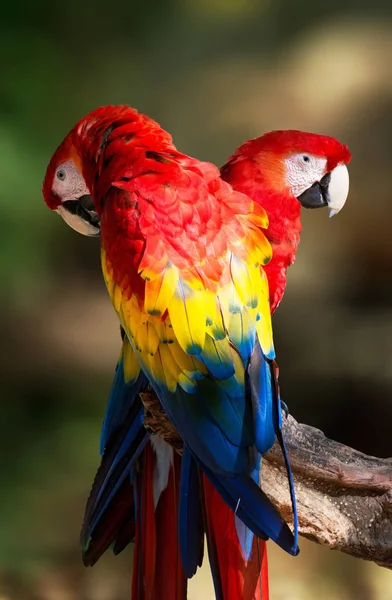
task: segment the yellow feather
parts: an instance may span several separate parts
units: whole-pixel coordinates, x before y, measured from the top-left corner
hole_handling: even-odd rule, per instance
[[[206,298],[207,292],[203,291],[194,291],[186,284],[180,280],[175,293],[168,308],[171,323],[175,335],[181,347],[189,354],[197,354],[201,352],[204,346],[206,330]]]
[[[272,254],[272,249],[270,244],[263,232],[259,229],[248,227],[247,232],[249,237],[247,242],[244,246],[251,248],[252,244],[252,240],[256,247],[252,251],[252,256],[254,252],[257,257],[257,263],[266,265],[271,260]],[[248,260],[254,263],[254,259],[251,261],[249,253],[247,259]]]
[[[257,306],[258,300],[258,289],[254,287],[252,279],[253,274],[245,263],[234,255],[232,254],[230,266],[233,282],[240,298],[245,305],[253,308]]]
[[[165,370],[162,359],[160,349],[154,356],[148,355],[146,362],[148,371],[151,375],[154,381],[161,385],[165,385],[170,391],[175,391],[177,382],[169,370]]]
[[[226,286],[218,290],[218,297],[220,309],[223,319],[223,323],[225,330],[229,330],[228,329],[230,318],[231,313],[240,312],[242,311],[243,303],[240,299],[236,289],[232,280]]]
[[[237,346],[243,341],[249,340],[251,336],[253,331],[254,333],[257,314],[257,309],[248,309],[244,307],[241,313],[237,312],[230,315],[230,319],[228,327],[229,335],[233,343]]]
[[[114,291],[115,283],[110,273],[109,272],[109,268],[107,263],[106,254],[103,249],[102,251],[101,249],[101,265],[104,278],[109,295],[112,301]]]
[[[223,322],[220,306],[215,294],[208,293],[207,298],[206,311],[207,309],[207,323],[206,332],[215,340],[220,340],[226,337],[226,333]]]
[[[136,354],[132,348],[126,336],[123,341],[123,349],[122,351],[123,361],[124,377],[126,382],[136,379],[140,371],[140,365],[138,360]]]
[[[205,296],[205,306],[207,318],[207,324],[211,325],[215,320],[216,319],[217,311],[216,297],[215,294],[206,291]]]
[[[157,318],[153,320],[153,324],[160,341],[166,341],[166,327],[165,323],[161,318],[157,317]]]
[[[238,215],[238,219],[247,227],[249,224],[253,224],[259,228],[263,228],[264,229],[268,228],[269,221],[267,213],[263,207],[259,203],[252,202],[248,210],[243,214]]]
[[[270,356],[270,355],[273,350],[273,341],[272,334],[271,321],[265,313],[262,313],[259,320],[257,321],[256,326],[257,335],[263,352],[266,356]]]
[[[205,342],[204,352],[202,356],[208,356],[210,360],[217,364],[232,365],[232,359],[229,339],[227,336],[224,340],[213,341],[211,336],[207,335]]]
[[[140,321],[133,338],[133,342],[137,350],[142,353],[146,353],[147,343],[148,345],[147,334],[147,329],[145,320],[142,318]]]
[[[160,341],[155,328],[152,323],[148,320],[148,316],[144,314],[141,319],[135,335],[134,340],[135,345],[141,352],[145,352],[151,355],[155,354],[158,348]]]
[[[256,329],[260,344],[263,351],[268,357],[273,351],[273,341],[272,324],[270,310],[268,286],[268,281],[264,271],[262,269],[261,274],[261,280],[259,300],[257,311],[259,318],[256,322]]]
[[[105,281],[108,292],[111,300],[112,300],[114,293],[115,284],[113,280],[109,278],[105,278]]]
[[[181,370],[178,366],[168,348],[166,344],[162,344],[159,351],[160,353],[163,369],[166,379],[167,386],[170,392],[174,393],[176,389],[179,377]]]
[[[193,379],[201,374],[206,374],[209,372],[203,363],[202,363],[194,357],[185,353],[179,344],[177,340],[173,343],[167,345],[168,348],[173,357],[174,361],[176,362],[183,373],[189,378]]]
[[[237,384],[239,390],[239,386],[244,387],[245,383],[245,370],[243,361],[239,354],[232,347],[231,349],[232,357],[235,369],[235,373],[230,378],[223,380],[215,380],[218,385],[229,394],[233,392],[233,381]]]
[[[149,321],[147,322],[148,340],[148,346],[146,351],[150,353],[151,354],[155,354],[158,348],[160,341],[158,335],[154,326],[153,322]]]
[[[135,341],[138,335],[138,331],[140,326],[142,317],[141,313],[136,296],[132,294],[132,298],[123,304],[122,308],[122,312],[124,324],[124,327],[136,346]]]
[[[123,294],[120,286],[118,284],[114,286],[112,295],[111,297],[113,305],[117,313],[119,313],[121,309],[123,297]]]
[[[146,281],[144,307],[147,313],[154,315],[161,316],[167,308],[174,294],[178,280],[178,268],[171,266],[166,268],[160,276],[150,281]]]

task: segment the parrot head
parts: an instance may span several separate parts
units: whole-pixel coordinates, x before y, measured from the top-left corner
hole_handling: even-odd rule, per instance
[[[329,207],[329,217],[337,214],[343,207],[347,199],[349,188],[349,177],[346,165],[351,160],[351,155],[347,147],[335,139],[327,136],[293,130],[271,131],[260,137],[248,141],[239,147],[223,168],[222,173],[230,183],[245,177],[249,183],[243,190],[253,198],[255,191],[259,196],[259,202],[267,209],[268,195],[284,199],[286,211],[288,197],[299,202],[305,208]]]
[[[43,194],[46,204],[60,215],[68,225],[80,233],[92,237],[98,236],[100,232],[100,219],[95,210],[94,203],[84,179],[81,161],[73,142],[73,131],[71,131],[55,152],[48,166],[43,186]]]
[[[48,165],[43,186],[43,196],[49,208],[59,213],[68,225],[80,233],[89,236],[98,236],[100,232],[100,217],[93,199],[96,200],[94,187],[97,180],[102,178],[103,149],[107,146],[109,139],[114,140],[120,130],[129,152],[134,145],[137,151],[139,139],[151,136],[156,144],[170,145],[173,149],[171,136],[152,119],[139,113],[127,105],[109,105],[98,107],[79,120],[57,149]],[[127,155],[121,155],[121,150],[116,154],[123,166],[127,161]],[[107,179],[109,189],[113,180],[111,171]]]

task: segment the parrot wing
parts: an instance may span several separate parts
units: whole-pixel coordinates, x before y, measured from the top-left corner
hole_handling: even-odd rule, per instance
[[[201,468],[244,523],[260,537],[270,537],[291,553],[297,553],[297,547],[290,529],[250,475],[259,467],[259,456],[271,447],[279,429],[278,406],[269,367],[274,357],[267,279],[262,266],[270,259],[270,246],[262,231],[268,224],[265,211],[246,196],[235,192],[218,178],[205,182],[196,168],[186,171],[187,187],[180,178],[174,186],[150,173],[115,183],[105,203],[108,212],[102,215],[102,263],[104,276],[112,301],[141,367],[171,420]],[[140,208],[138,228],[144,240],[137,269],[124,259],[131,254],[125,250],[134,243],[127,232],[135,227],[125,209],[130,206]],[[108,229],[115,244],[108,244]],[[116,221],[120,211],[122,224]],[[114,264],[113,256],[123,264]],[[123,226],[129,218],[129,229]]]
[[[120,356],[116,368],[114,379],[110,393],[104,421],[102,427],[100,449],[102,456],[106,447],[123,422],[128,412],[136,401],[140,407],[140,401],[138,397],[139,392],[147,388],[148,384],[148,380],[141,370],[137,358],[130,345],[126,336],[125,331],[121,327],[122,346]]]
[[[134,528],[133,477],[136,462],[148,440],[149,436],[143,424],[144,408],[138,393],[148,385],[148,380],[142,372],[127,338],[123,335],[123,344],[110,394],[101,434],[101,449],[102,459],[87,503],[81,535],[83,546],[84,562],[89,565],[94,564],[106,549],[116,541],[117,534],[124,524],[133,521]]]

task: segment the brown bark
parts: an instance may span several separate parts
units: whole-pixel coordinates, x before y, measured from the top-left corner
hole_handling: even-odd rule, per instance
[[[392,568],[392,459],[383,459],[365,455],[349,447],[329,439],[319,430],[304,424],[297,423],[290,415],[284,422],[284,435],[294,476],[299,518],[300,533],[308,539],[359,558],[373,561],[381,566]],[[278,507],[284,517],[290,522],[291,516],[291,505],[284,462],[279,448],[276,443],[271,451],[265,455],[262,470],[262,488]]]
[[[290,415],[284,419],[283,431],[294,476],[298,510],[300,534],[310,540],[359,558],[373,561],[381,566],[392,568],[392,458],[384,459],[367,456],[351,448],[327,438],[320,430],[298,422]],[[284,461],[278,443],[264,456],[261,476],[262,488],[278,508],[287,521],[292,521],[291,504]],[[150,390],[140,395],[146,408],[145,423],[154,432],[160,435],[180,453],[182,446],[181,439],[167,418],[154,393]]]

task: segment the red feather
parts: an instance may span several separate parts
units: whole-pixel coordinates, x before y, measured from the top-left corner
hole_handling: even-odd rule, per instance
[[[180,470],[181,457],[174,452],[173,465],[170,470],[168,484],[166,488],[161,494],[156,510],[156,533],[157,551],[155,577],[155,591],[154,600],[185,600],[187,596],[187,580],[184,574],[181,564],[178,534],[178,509]]]
[[[186,600],[187,594],[187,581],[181,565],[178,535],[178,500],[180,469],[180,459],[179,455],[174,455],[167,486],[160,496],[156,509],[154,510],[153,482],[156,457],[151,445],[147,444],[140,461],[140,470],[138,474],[138,509],[136,524],[133,573],[132,595],[131,600]]]
[[[269,600],[268,583],[268,572],[266,542],[254,536],[251,554],[248,561],[244,558],[238,538],[235,523],[235,515],[212,485],[203,474],[204,503],[207,540],[211,562],[216,574],[216,579],[219,572],[219,581],[215,581],[215,585],[220,587],[221,597],[225,600]]]
[[[156,540],[155,517],[153,493],[154,459],[153,452],[149,443],[145,448],[140,461],[140,470],[137,476],[137,489],[138,499],[136,523],[133,575],[132,598],[136,600],[155,600],[154,595],[155,568],[156,562]]]

